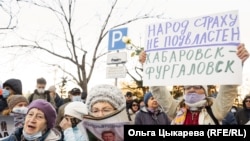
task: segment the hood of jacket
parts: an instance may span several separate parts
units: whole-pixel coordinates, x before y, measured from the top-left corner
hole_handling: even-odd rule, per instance
[[[6,80],[3,84],[3,87],[7,86],[11,87],[12,90],[15,91],[16,94],[20,94],[21,96],[22,92],[22,84],[21,80],[17,79],[12,78],[14,79],[10,79]]]

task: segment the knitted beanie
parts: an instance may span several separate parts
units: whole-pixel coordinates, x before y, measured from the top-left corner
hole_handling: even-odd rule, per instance
[[[39,109],[40,110],[44,113],[47,123],[47,128],[50,129],[54,127],[55,125],[57,114],[55,109],[52,105],[52,104],[43,99],[37,99],[33,101],[29,104],[28,109],[28,113],[30,109],[35,108]]]
[[[49,87],[48,90],[51,91],[56,91],[56,87],[53,85]]]
[[[68,115],[79,119],[82,120],[84,115],[87,115],[88,114],[88,110],[86,104],[82,103],[84,102],[77,101],[73,101],[66,105],[64,113],[64,115]]]
[[[149,92],[145,94],[144,97],[144,102],[145,106],[148,106],[148,104],[147,104],[149,99],[151,99],[149,98],[153,96],[151,92]]]
[[[18,103],[22,102],[26,102],[28,106],[29,101],[28,103],[28,100],[22,95],[12,95],[8,97],[7,100],[8,105],[9,109],[13,109]]]
[[[87,107],[90,112],[92,107],[92,106],[99,101],[105,101],[109,103],[116,109],[120,111],[121,110],[126,106],[126,101],[124,95],[123,95],[121,90],[114,86],[106,84],[100,84],[102,85],[98,85],[92,88],[88,94],[86,101]]]

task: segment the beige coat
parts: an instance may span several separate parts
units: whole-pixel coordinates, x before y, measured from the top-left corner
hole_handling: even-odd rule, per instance
[[[219,122],[221,122],[227,114],[229,110],[230,110],[237,95],[237,86],[235,85],[222,85],[216,98],[211,98],[212,103],[211,106],[212,111],[214,115]],[[150,90],[159,103],[163,108],[167,115],[172,119],[174,119],[179,106],[180,101],[175,100],[172,96],[167,89],[167,87],[161,86],[152,86],[154,87],[150,87]],[[215,124],[212,119],[207,112],[205,108],[204,107],[199,115],[199,125],[206,125],[211,124],[211,125]]]

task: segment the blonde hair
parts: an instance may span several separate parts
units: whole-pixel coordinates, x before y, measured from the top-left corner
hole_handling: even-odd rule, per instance
[[[3,116],[7,116],[10,115],[11,111],[11,109],[7,108],[3,110],[2,114]]]
[[[6,116],[10,115],[10,114],[12,110],[12,109],[9,108],[9,106],[2,111],[2,115]],[[9,95],[11,96],[8,96],[6,100],[7,102],[8,103],[13,96],[14,95]]]

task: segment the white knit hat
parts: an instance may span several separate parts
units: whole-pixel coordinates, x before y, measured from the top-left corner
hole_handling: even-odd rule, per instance
[[[104,101],[108,102],[118,110],[120,111],[121,110],[126,106],[126,100],[121,90],[114,86],[106,84],[102,84],[94,87],[90,90],[87,96],[86,102],[88,110],[91,111],[91,107],[94,106],[92,105],[99,101]]]
[[[77,101],[73,101],[69,103],[68,103],[65,108],[64,113],[64,115],[68,115],[79,119],[82,120],[84,115],[87,115],[88,114],[88,110],[86,104],[82,103],[84,102]]]

